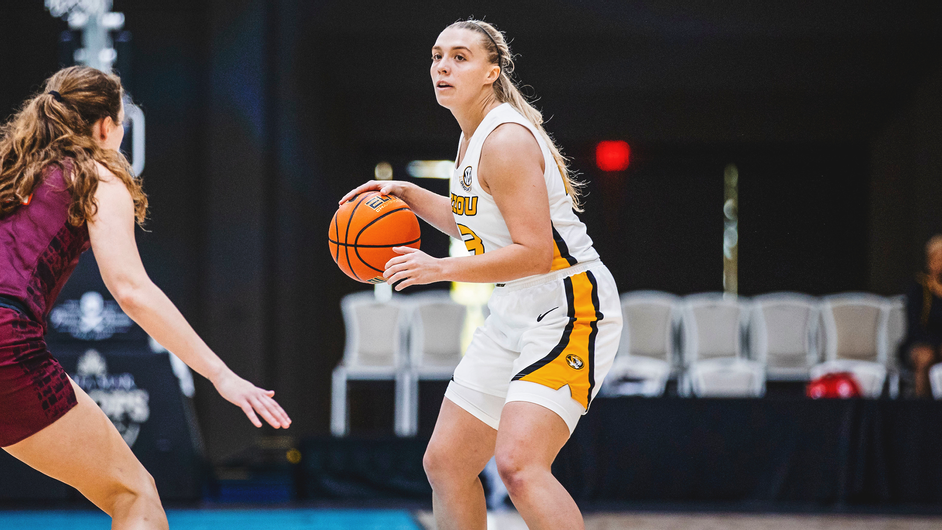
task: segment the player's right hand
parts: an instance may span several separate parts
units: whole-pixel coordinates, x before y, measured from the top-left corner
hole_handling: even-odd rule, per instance
[[[338,204],[343,204],[359,194],[370,191],[378,191],[383,195],[392,195],[404,200],[403,197],[407,183],[400,181],[382,181],[372,180],[363,184],[352,190],[342,197]]]

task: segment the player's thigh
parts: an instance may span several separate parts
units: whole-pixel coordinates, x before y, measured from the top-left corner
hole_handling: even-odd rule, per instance
[[[443,473],[472,476],[476,476],[483,470],[489,459],[493,457],[497,431],[467,411],[457,405],[446,397],[443,402],[436,424],[425,455],[424,464],[429,476]]]
[[[83,390],[71,381],[79,404],[52,424],[26,439],[4,448],[8,453],[39,471],[76,488],[107,513],[115,496],[123,493],[148,494],[157,495],[152,479],[105,414]]]
[[[512,401],[505,405],[500,426],[496,439],[495,450],[498,466],[503,472],[518,470],[533,466],[543,467],[548,469],[569,438],[570,431],[566,421],[557,413],[539,404],[521,401]]]

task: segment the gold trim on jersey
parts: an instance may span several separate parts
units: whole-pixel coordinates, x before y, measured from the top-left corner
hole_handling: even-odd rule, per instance
[[[551,271],[560,270],[569,267],[578,263],[578,262],[574,257],[570,255],[568,247],[565,241],[556,229],[553,226],[552,231],[554,242],[554,255],[551,267]]]

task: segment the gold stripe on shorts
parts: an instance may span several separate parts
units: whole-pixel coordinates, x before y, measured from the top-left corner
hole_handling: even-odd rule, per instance
[[[598,331],[598,323],[602,318],[598,293],[598,284],[591,270],[563,279],[567,298],[569,320],[557,345],[544,357],[516,374],[512,379],[538,383],[556,390],[568,384],[573,398],[587,409],[595,385],[594,368],[595,343]]]

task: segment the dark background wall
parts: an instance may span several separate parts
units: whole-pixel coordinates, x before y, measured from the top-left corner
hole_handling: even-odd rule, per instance
[[[942,125],[941,5],[936,2],[717,2],[481,2],[470,8],[381,2],[115,0],[132,36],[121,75],[147,115],[148,162],[144,177],[153,208],[146,232],[139,232],[139,248],[152,278],[167,292],[210,345],[238,372],[275,390],[295,421],[290,433],[298,437],[327,432],[330,372],[340,358],[344,339],[338,301],[345,293],[366,288],[344,277],[329,258],[324,235],[340,195],[371,176],[376,162],[390,161],[401,179],[408,160],[453,158],[459,130],[448,111],[437,106],[429,86],[427,53],[442,27],[469,14],[494,22],[511,37],[520,75],[589,188],[584,220],[622,290],[647,288],[686,293],[721,289],[723,169],[732,162],[740,171],[740,291],[746,295],[784,289],[820,294],[846,290],[869,290],[892,295],[922,263],[921,246],[928,236],[942,230],[939,214]],[[0,111],[6,117],[60,65],[59,35],[67,26],[44,11],[41,0],[0,3]],[[197,407],[211,457],[219,459],[257,440],[258,433],[205,383],[198,387]],[[627,172],[606,175],[594,168],[594,143],[607,138],[629,141],[634,158]],[[423,247],[434,255],[446,253],[447,239],[425,226]],[[93,261],[87,258],[71,287],[74,293],[96,281]],[[444,192],[443,182],[421,183]]]
[[[883,290],[898,288],[900,277],[910,278],[912,271],[922,267],[925,259],[923,247],[928,238],[942,230],[942,216],[939,208],[942,197],[942,65],[937,62],[930,75],[919,84],[911,97],[895,110],[891,118],[871,140],[870,151],[872,172],[871,193],[874,197],[870,205],[870,247],[868,260],[871,265],[869,284]]]

